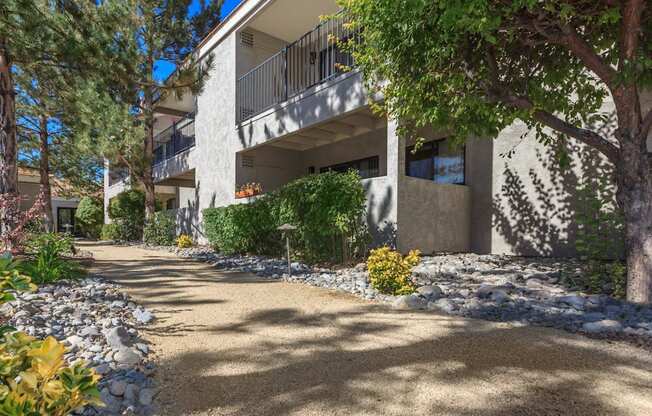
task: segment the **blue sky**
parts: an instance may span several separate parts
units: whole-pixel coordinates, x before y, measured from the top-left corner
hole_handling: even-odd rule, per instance
[[[175,68],[172,64],[165,62],[158,61],[155,75],[158,80],[163,80],[167,78],[167,76],[173,72]],[[222,9],[221,14],[223,18],[231,12],[242,0],[225,0]],[[194,0],[192,5],[191,10],[198,8],[199,2],[198,0]]]

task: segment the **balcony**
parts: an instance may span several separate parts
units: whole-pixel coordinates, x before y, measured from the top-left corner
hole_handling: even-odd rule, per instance
[[[157,165],[195,146],[195,124],[194,115],[188,114],[182,119],[174,123],[155,137],[154,156],[154,165]]]
[[[356,65],[353,58],[349,53],[342,50],[340,44],[347,41],[360,42],[360,32],[352,30],[346,27],[344,15],[340,14],[334,18],[326,20],[294,42],[288,45],[239,78],[236,84],[236,97],[237,101],[236,122],[239,124],[315,86],[326,82],[349,70]]]

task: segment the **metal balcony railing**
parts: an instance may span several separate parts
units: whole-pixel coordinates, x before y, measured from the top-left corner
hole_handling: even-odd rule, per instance
[[[236,91],[237,108],[236,121],[240,123],[314,86],[324,82],[344,72],[355,65],[353,57],[348,53],[341,50],[340,44],[347,41],[360,42],[360,31],[354,31],[347,27],[344,14],[340,14],[334,18],[325,21],[296,41],[269,58],[237,80]]]
[[[195,146],[195,127],[194,115],[190,114],[178,121],[155,137],[154,158],[154,165],[158,164],[173,157],[182,152]]]

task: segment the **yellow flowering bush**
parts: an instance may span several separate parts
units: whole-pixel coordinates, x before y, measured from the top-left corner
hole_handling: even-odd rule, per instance
[[[189,235],[183,234],[177,238],[177,246],[182,249],[185,248],[189,248],[193,246],[193,243],[192,239]]]
[[[10,416],[33,416],[42,415],[65,416],[87,404],[101,405],[97,385],[99,377],[94,370],[86,368],[81,362],[68,367],[64,365],[65,348],[51,336],[41,341],[20,332],[6,333],[0,347],[0,414]]]
[[[102,405],[97,387],[99,377],[94,370],[86,368],[80,361],[69,367],[64,365],[65,348],[52,337],[40,340],[8,327],[0,327],[0,416],[65,416],[87,404]],[[22,274],[15,268],[16,264],[10,258],[4,257],[0,259],[0,304],[16,299],[10,291],[32,291],[36,289],[29,276]]]
[[[372,287],[384,294],[401,295],[413,293],[416,289],[410,279],[412,269],[420,262],[420,254],[419,250],[412,250],[406,256],[402,256],[399,252],[392,250],[388,247],[382,247],[371,251],[367,261],[367,266]]]

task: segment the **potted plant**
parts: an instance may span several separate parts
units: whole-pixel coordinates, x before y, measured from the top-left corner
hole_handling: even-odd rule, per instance
[[[245,198],[254,196],[262,193],[262,186],[258,183],[253,182],[251,183],[247,183],[236,188],[235,195],[237,199]]]

